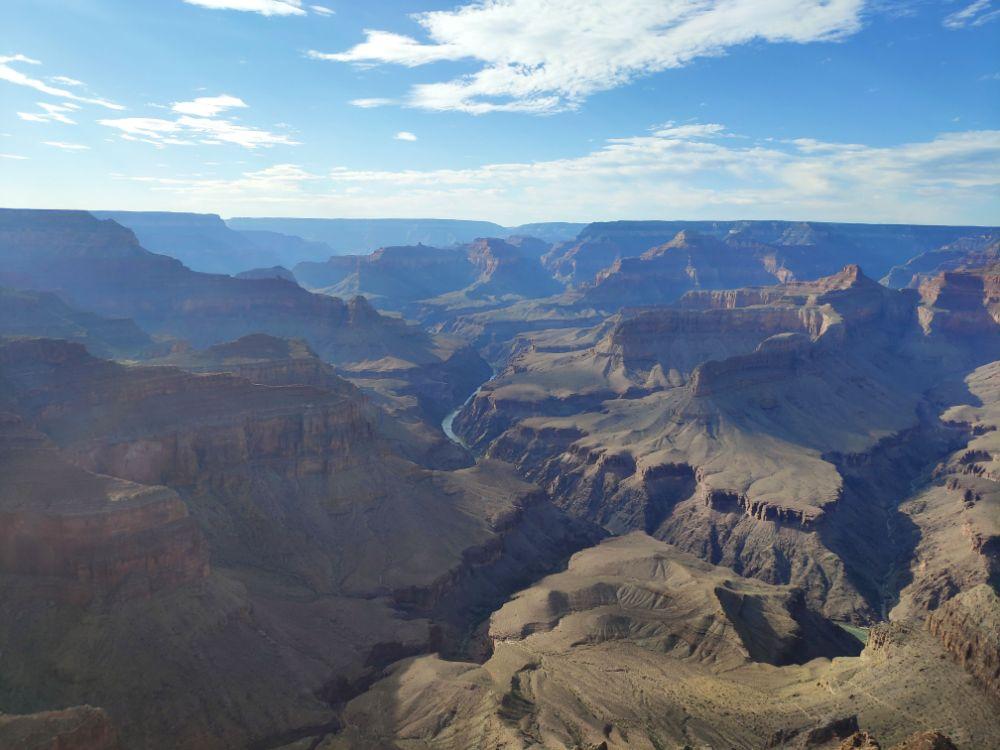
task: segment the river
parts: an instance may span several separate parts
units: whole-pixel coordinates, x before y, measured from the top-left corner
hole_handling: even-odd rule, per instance
[[[498,370],[495,366],[491,366],[492,370],[490,378],[481,385],[467,398],[465,402],[447,414],[442,421],[441,426],[442,430],[448,439],[454,443],[467,450],[471,450],[470,447],[463,438],[455,433],[453,429],[453,424],[455,419],[461,410],[470,403],[478,394],[482,386],[491,381],[497,376]]]

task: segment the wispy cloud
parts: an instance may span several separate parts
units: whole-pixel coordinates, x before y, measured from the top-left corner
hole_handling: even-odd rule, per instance
[[[581,0],[496,0],[468,3],[453,10],[420,13],[414,17],[426,33],[427,41],[389,31],[367,30],[365,40],[345,52],[309,52],[314,59],[370,65],[389,63],[415,67],[438,61],[474,60],[482,65],[477,72],[450,80],[416,85],[408,93],[406,104],[432,110],[458,110],[477,114],[494,111],[551,112],[574,107],[595,92],[615,88],[647,74],[683,66],[700,57],[723,54],[728,48],[754,41],[806,43],[841,39],[860,29],[863,0]]]
[[[300,0],[183,0],[188,4],[216,10],[231,10],[253,12],[266,16],[305,15],[306,11],[302,8]]]
[[[99,124],[118,130],[123,139],[149,143],[160,148],[165,146],[234,144],[249,149],[279,145],[294,145],[299,143],[288,136],[241,124],[218,116],[227,110],[236,108],[243,109],[248,106],[242,99],[226,94],[217,96],[196,98],[190,101],[172,103],[171,110],[179,116],[174,119],[143,117],[100,119]]]
[[[4,153],[0,153],[0,159],[19,160],[27,160],[28,157],[20,155]]]
[[[270,201],[285,200],[291,195],[300,193],[304,184],[322,179],[320,175],[310,173],[298,165],[285,163],[273,165],[264,169],[246,172],[236,179],[211,179],[199,177],[119,176],[120,178],[151,185],[154,190],[182,193],[186,195],[211,196],[219,195],[242,196],[250,196],[257,200]]]
[[[39,61],[20,54],[9,56],[0,56],[0,79],[16,85],[26,86],[48,95],[78,102],[92,104],[115,110],[125,110],[123,106],[104,99],[82,96],[68,90],[52,86],[39,79],[33,78],[14,68],[12,64],[42,65]]]
[[[828,142],[805,138],[785,141],[739,138],[719,124],[667,124],[640,135],[608,139],[601,147],[572,158],[526,162],[496,163],[469,169],[367,170],[337,167],[321,177],[288,164],[226,180],[142,178],[158,190],[168,190],[192,204],[243,212],[280,203],[288,214],[368,216],[378,213],[411,216],[439,214],[465,218],[481,218],[486,205],[492,219],[512,224],[558,217],[583,221],[625,218],[772,218],[955,223],[987,223],[1000,209],[996,195],[1000,182],[1000,131],[967,131],[942,134],[930,140],[886,146]]]
[[[408,141],[412,142],[418,140],[417,136],[411,132],[407,131],[399,131],[393,138],[397,140]]]
[[[84,86],[83,82],[76,79],[65,76],[57,75],[59,76],[53,76],[48,79],[50,82],[65,86],[80,87]]]
[[[75,120],[71,119],[67,113],[73,112],[79,110],[79,106],[72,103],[55,104],[40,102],[36,104],[43,112],[16,112],[19,118],[26,121],[43,123],[52,122],[57,122],[65,124],[76,124]]]
[[[242,99],[226,94],[212,97],[199,97],[189,101],[175,103],[170,107],[175,113],[203,117],[213,117],[228,109],[237,108],[244,108],[248,106]]]
[[[362,98],[351,100],[349,103],[354,106],[361,108],[373,108],[390,105],[396,101],[388,98],[377,98]]]
[[[945,27],[954,30],[971,26],[976,27],[1000,18],[1000,8],[995,8],[992,0],[976,0],[963,8],[945,17],[943,23]]]
[[[304,6],[301,0],[182,0],[188,4],[215,10],[231,10],[257,13],[266,16],[304,16],[309,10],[318,15],[327,16],[334,15],[335,11],[323,5],[314,5]]]
[[[89,150],[90,147],[82,144],[73,143],[58,141],[44,141],[43,144],[63,150],[68,151],[76,151]]]

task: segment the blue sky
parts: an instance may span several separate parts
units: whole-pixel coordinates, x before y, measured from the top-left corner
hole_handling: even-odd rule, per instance
[[[253,0],[4,0],[0,16],[0,205],[75,208],[192,210],[234,215],[341,216],[428,216],[487,219],[509,224],[542,220],[598,220],[621,218],[766,218],[1000,224],[1000,1],[909,2],[842,0],[513,0],[455,3]]]

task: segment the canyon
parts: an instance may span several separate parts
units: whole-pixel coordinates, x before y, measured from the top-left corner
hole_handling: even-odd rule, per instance
[[[79,750],[242,748],[277,750],[528,748],[986,748],[1000,745],[1000,275],[995,228],[753,221],[556,223],[506,228],[483,221],[223,219],[210,215],[1,209],[0,228],[0,745]]]

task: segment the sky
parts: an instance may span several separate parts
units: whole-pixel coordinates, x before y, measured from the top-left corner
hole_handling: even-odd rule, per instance
[[[774,219],[1000,225],[1000,0],[489,0],[441,3],[366,0],[5,0],[0,5],[0,206],[18,207],[194,211],[233,216],[412,217],[481,219],[512,226],[526,222],[631,219]]]

